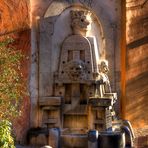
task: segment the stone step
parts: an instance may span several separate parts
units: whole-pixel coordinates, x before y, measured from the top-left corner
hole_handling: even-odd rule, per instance
[[[42,121],[46,124],[54,124],[58,122],[58,119],[56,118],[50,118],[48,119],[44,121]]]
[[[88,138],[87,134],[74,134],[70,133],[72,134],[65,134],[61,135],[61,148],[87,148],[88,146]]]
[[[91,104],[93,106],[104,107],[108,107],[113,105],[113,99],[107,98],[103,97],[105,98],[101,97],[103,98],[99,97],[101,98],[95,97],[90,97],[89,100],[89,104]]]
[[[61,104],[61,97],[52,96],[50,97],[41,97],[39,100],[39,105],[42,106],[60,106]]]

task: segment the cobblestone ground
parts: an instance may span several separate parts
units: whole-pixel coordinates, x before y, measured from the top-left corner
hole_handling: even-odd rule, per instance
[[[148,148],[148,126],[145,126],[147,127],[136,129],[134,130],[135,136],[134,144],[134,148]]]
[[[134,130],[134,131],[136,138],[139,137],[143,136],[147,136],[148,134],[148,125],[147,127],[141,128]]]

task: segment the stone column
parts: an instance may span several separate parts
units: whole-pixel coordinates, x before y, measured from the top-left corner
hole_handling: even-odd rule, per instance
[[[37,19],[31,20],[33,20],[31,26],[31,63],[30,80],[30,94],[31,104],[30,121],[30,127],[38,127],[39,125],[38,126],[39,122],[38,124],[39,117],[38,112],[38,52],[37,35]]]

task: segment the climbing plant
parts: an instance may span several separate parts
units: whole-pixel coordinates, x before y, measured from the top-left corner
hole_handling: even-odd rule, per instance
[[[23,55],[20,50],[15,49],[12,45],[14,41],[13,39],[9,37],[4,37],[6,38],[1,41],[0,42],[0,148],[10,148],[14,147],[13,139],[11,136],[11,122],[13,118],[18,116],[20,114],[20,110],[19,110],[22,98],[23,95],[24,97],[25,91],[25,85],[23,80],[23,76],[21,72],[21,61],[24,56]]]
[[[14,148],[15,146],[14,145],[14,141],[11,135],[11,122],[10,122],[7,120],[1,120],[0,123],[0,148]]]

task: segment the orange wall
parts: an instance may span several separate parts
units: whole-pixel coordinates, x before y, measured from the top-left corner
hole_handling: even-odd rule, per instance
[[[7,34],[5,33],[12,32],[27,29],[29,28],[29,13],[28,13],[30,8],[29,7],[29,0],[0,0],[0,35]]]
[[[126,97],[125,114],[127,119],[131,121],[134,128],[143,128],[144,126],[148,126],[148,10],[148,2],[144,4],[144,0],[131,0],[127,0],[126,7],[126,44],[127,42],[126,51]]]

